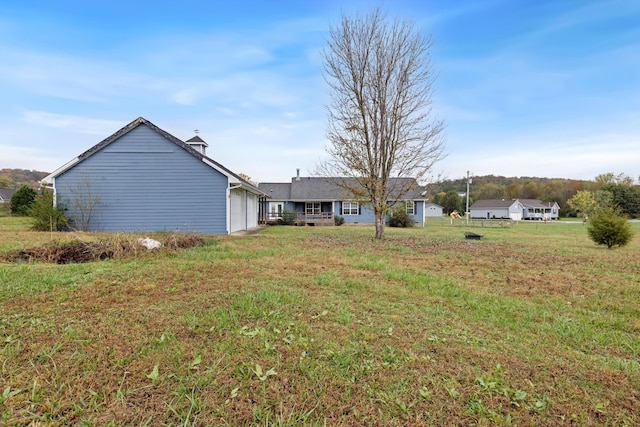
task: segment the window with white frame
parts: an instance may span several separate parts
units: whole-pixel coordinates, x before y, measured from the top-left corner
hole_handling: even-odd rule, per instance
[[[359,207],[359,203],[357,202],[342,202],[342,214],[343,216],[348,215],[358,215]]]
[[[409,215],[415,215],[415,205],[414,201],[410,200],[406,200],[405,202],[406,212]]]
[[[305,214],[310,215],[316,215],[320,214],[321,210],[321,206],[320,202],[306,202],[305,207]]]

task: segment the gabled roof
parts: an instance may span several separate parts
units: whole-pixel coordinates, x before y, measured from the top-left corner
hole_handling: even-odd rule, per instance
[[[483,200],[479,200],[474,203],[470,208],[470,209],[474,208],[478,209],[493,208],[508,208],[515,204],[520,202],[516,199],[487,199]]]
[[[520,203],[523,207],[532,208],[549,208],[557,204],[556,202],[543,202],[539,200],[535,199],[489,199],[484,200],[479,200],[474,203],[470,208],[482,209],[491,208],[506,208],[511,206],[515,203]]]
[[[258,188],[272,199],[277,200],[286,201],[291,200],[291,183],[259,183]]]
[[[191,144],[192,143],[198,145],[202,145],[206,147],[208,147],[208,144],[197,135],[191,138],[186,141],[187,144]]]
[[[535,199],[519,199],[519,200],[523,206],[531,208],[547,208],[547,209],[557,204],[555,203],[557,202],[543,202],[539,200]]]
[[[16,190],[14,189],[6,189],[2,188],[4,189],[0,189],[0,200],[9,201]]]
[[[258,188],[271,197],[272,200],[293,201],[324,201],[347,200],[356,198],[353,193],[345,188],[345,186],[354,188],[358,187],[356,178],[330,177],[294,177],[290,183],[262,183],[258,184]],[[420,200],[425,198],[421,195],[423,188],[418,185],[414,178],[391,178],[390,185],[391,190],[390,195],[390,199],[396,199],[402,188],[412,188],[401,199]]]
[[[108,145],[140,126],[144,125],[148,127],[206,164],[229,178],[235,184],[239,184],[244,188],[258,194],[262,193],[259,189],[254,186],[216,161],[206,156],[186,143],[174,136],[158,127],[143,117],[139,117],[113,134],[103,140],[58,169],[42,179],[41,182],[51,184],[54,178],[60,175],[79,163],[95,154]],[[190,140],[200,139],[204,143],[197,135]]]

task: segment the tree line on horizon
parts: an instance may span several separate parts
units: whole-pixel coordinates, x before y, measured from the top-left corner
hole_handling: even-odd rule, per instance
[[[604,189],[612,193],[612,197],[627,215],[635,218],[640,217],[640,178],[637,180],[625,174],[604,173],[597,176],[592,180],[582,180],[559,178],[531,177],[510,177],[491,175],[473,176],[470,187],[469,202],[471,206],[476,200],[497,199],[535,199],[545,202],[557,202],[560,207],[560,216],[565,217],[578,216],[579,212],[566,203],[578,193],[586,191],[594,193]],[[446,215],[453,211],[464,212],[466,208],[466,199],[463,195],[466,191],[467,178],[449,179],[427,185],[427,199],[443,207]],[[0,188],[17,189],[24,185],[38,190],[40,180],[50,173],[32,170],[4,168],[0,170]]]
[[[18,169],[4,168],[0,170],[0,188],[13,189],[17,189],[24,185],[26,185],[34,189],[38,189],[40,180],[50,174],[47,172],[33,170]]]
[[[612,194],[612,198],[624,213],[634,218],[640,217],[640,181],[625,174],[604,173],[597,176],[592,180],[582,180],[558,178],[518,177],[510,177],[490,175],[472,177],[472,183],[469,190],[469,205],[478,200],[497,199],[536,199],[543,202],[558,203],[560,210],[560,216],[567,217],[578,216],[579,212],[567,202],[580,192],[596,193],[602,190],[607,191]],[[466,208],[466,194],[467,177],[457,179],[440,181],[427,186],[427,196],[430,202],[440,205],[447,214],[455,211],[464,212]]]

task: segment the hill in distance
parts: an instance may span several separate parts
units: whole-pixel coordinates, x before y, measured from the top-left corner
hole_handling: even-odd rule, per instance
[[[23,185],[27,185],[35,189],[39,188],[39,181],[50,173],[48,172],[20,169],[13,169],[5,168],[0,170],[0,188],[17,189]]]

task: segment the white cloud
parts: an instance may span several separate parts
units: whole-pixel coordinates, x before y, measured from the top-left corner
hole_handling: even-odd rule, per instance
[[[31,125],[60,129],[80,133],[101,136],[105,137],[115,132],[126,124],[115,120],[95,119],[80,116],[60,114],[40,111],[25,111],[23,117],[24,122]]]
[[[526,135],[516,136],[499,146],[485,141],[477,141],[475,146],[470,149],[461,148],[456,150],[436,168],[443,171],[445,175],[455,178],[464,176],[468,169],[475,175],[490,175],[548,177],[559,178],[592,179],[598,174],[608,172],[625,173],[631,176],[640,175],[640,153],[636,148],[638,144],[637,138],[633,135],[603,133],[589,136],[581,136],[570,139],[560,137],[556,139],[550,138],[542,138],[536,135]]]
[[[43,171],[48,172],[53,171],[55,167],[59,166],[63,163],[56,162],[55,158],[52,160],[48,153],[36,148],[12,145],[0,145],[0,151],[2,154],[0,157],[0,169],[5,167],[12,168]]]
[[[160,36],[135,36],[84,52],[53,51],[26,44],[0,45],[3,57],[0,66],[0,144],[0,166],[53,170],[141,115],[180,138],[189,138],[192,129],[200,129],[200,135],[210,144],[210,155],[234,171],[247,173],[257,180],[288,180],[298,167],[307,174],[324,153],[327,89],[321,77],[322,63],[320,52],[326,38],[327,25],[338,15],[338,4],[322,5],[332,15],[283,21],[266,20],[260,25],[233,31],[214,28],[189,28],[178,33],[169,31]],[[563,34],[566,28],[592,25],[589,9],[620,16],[624,14],[612,7],[592,4],[585,9],[557,7],[566,11],[536,22],[519,36],[498,40],[464,56],[433,58],[439,76],[435,83],[434,114],[446,120],[450,157],[435,167],[460,177],[468,170],[488,174],[580,177],[587,179],[607,171],[639,175],[638,166],[640,99],[636,77],[638,45],[628,33],[620,46],[574,52],[571,48],[565,58],[549,57],[545,48],[550,37]],[[502,1],[492,0],[452,5],[415,6],[418,10],[433,8],[433,14],[419,14],[419,25],[442,27],[455,24],[457,17],[488,13],[503,7]],[[411,10],[414,6],[406,3],[389,7]]]

